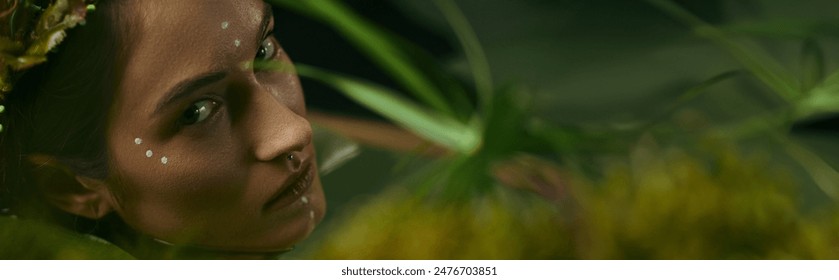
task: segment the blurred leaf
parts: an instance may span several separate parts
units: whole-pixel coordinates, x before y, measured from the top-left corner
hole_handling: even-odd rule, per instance
[[[331,26],[335,29],[375,62],[419,99],[436,110],[454,116],[454,110],[446,103],[442,93],[434,87],[432,83],[410,63],[405,54],[392,42],[396,41],[377,26],[357,15],[342,3],[334,0],[311,0],[307,1],[289,0],[269,0],[269,2],[286,7],[310,16]]]
[[[834,74],[834,75],[826,79],[824,83],[811,90],[807,97],[801,100],[796,107],[796,120],[804,120],[833,113],[839,112],[839,75]]]
[[[771,111],[746,118],[740,119],[731,123],[717,125],[710,128],[708,134],[724,139],[735,140],[748,138],[769,133],[773,133],[785,128],[790,118],[782,112]]]
[[[316,146],[318,159],[317,161],[320,175],[327,175],[341,166],[358,156],[361,152],[359,144],[326,128],[313,124],[314,136],[314,142]]]
[[[333,74],[311,67],[298,65],[299,75],[319,80],[339,90],[355,101],[384,116],[416,134],[440,145],[461,153],[469,154],[477,150],[481,145],[480,133],[476,125],[468,125],[461,123],[456,120],[441,114],[435,114],[414,104],[388,89],[372,84]]]
[[[473,29],[463,14],[454,1],[446,0],[434,0],[436,4],[454,30],[464,50],[466,57],[469,62],[478,94],[481,99],[482,109],[486,111],[491,110],[493,89],[492,75],[489,63],[478,39]]]
[[[443,61],[437,56],[404,38],[395,35],[390,37],[397,48],[410,57],[417,70],[425,74],[430,81],[437,85],[451,108],[456,108],[453,116],[462,121],[467,121],[473,116],[476,110],[476,105],[471,95],[472,91],[467,91],[466,86],[462,80],[451,72],[445,65]]]
[[[796,110],[796,119],[807,119],[815,116],[832,113],[839,113],[839,71],[837,71],[824,80],[822,83],[811,90],[804,99],[797,103]]]
[[[766,54],[760,48],[744,43],[737,42],[728,34],[716,27],[709,24],[697,17],[678,5],[669,0],[646,0],[647,2],[691,27],[696,34],[710,40],[720,46],[737,60],[748,70],[785,100],[791,104],[802,95],[796,79],[779,65],[779,63]]]
[[[89,235],[81,235],[55,226],[29,220],[16,219],[7,217],[0,217],[0,259],[133,259],[131,256],[116,246]]]
[[[798,19],[774,19],[758,21],[742,22],[719,27],[724,31],[732,34],[783,39],[804,39],[822,36],[839,37],[839,21],[828,21],[816,19],[796,18]]]
[[[820,157],[798,144],[792,141],[786,141],[785,146],[788,152],[809,174],[821,190],[835,201],[839,201],[839,172]]]
[[[530,116],[530,95],[523,91],[511,88],[507,88],[498,91],[493,101],[492,110],[487,112],[483,125],[484,130],[483,135],[484,143],[482,152],[493,158],[498,157],[504,157],[513,152],[523,144],[528,135],[526,129],[526,124]]]
[[[560,157],[578,153],[604,153],[617,152],[626,150],[629,142],[627,136],[635,136],[634,132],[630,134],[622,134],[618,131],[606,130],[597,130],[583,127],[567,126],[560,126],[541,119],[533,119],[527,125],[528,133],[537,139],[541,140],[541,144],[549,146],[552,148],[554,154]]]
[[[803,92],[809,92],[814,87],[821,82],[824,77],[825,66],[824,63],[825,59],[823,51],[815,39],[810,38],[805,40],[801,51],[801,88]]]
[[[642,132],[647,130],[651,127],[661,122],[666,118],[672,116],[677,110],[681,108],[690,101],[694,99],[711,87],[722,82],[735,77],[741,73],[741,71],[734,70],[736,71],[729,71],[715,76],[689,89],[679,96],[676,101],[666,107],[658,116],[653,118],[638,130]]]

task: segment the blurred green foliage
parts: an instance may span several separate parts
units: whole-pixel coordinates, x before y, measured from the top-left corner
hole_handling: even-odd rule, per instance
[[[670,97],[648,105],[642,117],[594,123],[560,121],[543,110],[562,105],[520,87],[494,88],[485,53],[464,16],[452,1],[432,1],[462,44],[478,101],[469,118],[459,118],[446,108],[460,109],[457,105],[441,106],[420,97],[419,104],[399,98],[395,91],[352,78],[301,65],[301,76],[317,79],[343,91],[346,95],[429,141],[450,149],[452,153],[415,172],[419,175],[394,182],[392,187],[344,212],[294,257],[308,258],[351,259],[533,259],[573,258],[592,259],[690,259],[839,258],[836,170],[822,156],[790,137],[792,125],[828,113],[838,113],[832,75],[825,75],[826,56],[813,36],[801,37],[800,68],[792,69],[777,57],[776,51],[748,33],[768,32],[762,23],[710,24],[680,4],[668,0],[634,1],[681,23],[695,36],[713,44],[732,60],[731,67],[686,86],[665,88]],[[359,18],[348,15],[336,17],[333,12],[353,13],[338,1],[324,0],[289,5],[346,32],[347,37],[381,36],[373,41],[404,41],[372,24],[339,19]],[[740,98],[725,97],[697,108],[695,101],[731,82],[739,83]],[[811,18],[810,24],[786,25],[781,34],[818,34]],[[817,206],[805,205],[818,200],[804,194],[808,184],[816,185],[828,202]],[[380,54],[376,46],[359,44],[369,56],[382,56],[393,50],[386,46]],[[742,103],[752,104],[722,118],[714,113]],[[437,88],[424,93],[434,96],[461,93]],[[388,62],[420,69],[405,58],[400,62]],[[598,98],[590,98],[589,107],[596,108]],[[597,96],[596,85],[585,95]],[[622,80],[616,77],[614,86],[620,89]],[[646,79],[668,78],[647,74]],[[469,140],[476,130],[479,141]],[[691,67],[670,62],[673,67]],[[413,80],[427,80],[431,78],[409,77]],[[418,70],[411,75],[427,75]]]
[[[46,260],[55,259],[133,259],[133,257],[112,244],[90,235],[81,235],[53,225],[44,224],[39,222],[7,217],[0,217],[0,253],[0,259]]]
[[[698,154],[674,148],[660,149],[650,142],[636,147],[629,161],[613,161],[605,170],[608,175],[596,180],[575,176],[548,162],[526,157],[511,160],[496,176],[504,187],[495,188],[492,192],[457,203],[443,203],[420,198],[404,187],[395,187],[371,200],[324,229],[327,233],[316,245],[298,253],[300,257],[318,259],[834,259],[839,258],[839,217],[831,211],[822,216],[805,217],[796,205],[793,180],[764,158],[746,158],[730,147],[710,144]],[[524,187],[539,194],[517,189]]]

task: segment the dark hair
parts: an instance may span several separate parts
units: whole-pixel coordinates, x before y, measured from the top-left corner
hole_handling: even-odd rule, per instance
[[[100,0],[95,11],[88,14],[85,25],[68,30],[67,38],[53,53],[48,54],[48,61],[31,69],[22,75],[4,101],[6,111],[0,119],[5,128],[0,136],[0,198],[1,208],[10,209],[14,213],[30,212],[41,213],[48,209],[41,198],[32,174],[33,165],[27,159],[29,155],[40,154],[53,157],[76,174],[99,179],[105,178],[108,174],[107,153],[105,142],[108,116],[114,94],[118,89],[122,66],[127,50],[123,35],[130,31],[121,16],[118,0]]]

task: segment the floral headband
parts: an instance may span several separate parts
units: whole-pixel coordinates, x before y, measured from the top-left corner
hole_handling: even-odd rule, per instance
[[[24,71],[46,61],[48,53],[56,48],[66,36],[66,30],[84,23],[87,12],[96,9],[92,0],[0,0],[0,102],[12,90],[17,79]]]

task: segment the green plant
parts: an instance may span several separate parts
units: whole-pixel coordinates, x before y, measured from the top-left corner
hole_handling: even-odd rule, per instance
[[[453,112],[461,108],[444,96],[463,92],[436,86],[390,42],[403,41],[360,18],[337,1],[274,1],[327,23],[340,30],[421,101],[417,104],[400,97],[392,89],[304,65],[297,65],[300,75],[322,81],[430,142],[447,148],[452,152],[415,176],[422,179],[408,178],[353,210],[325,229],[329,231],[299,256],[317,258],[657,258],[661,259],[698,258],[837,258],[836,207],[828,207],[825,219],[813,218],[802,211],[794,186],[800,182],[781,170],[786,164],[753,157],[736,149],[740,140],[763,136],[782,146],[784,152],[806,170],[825,195],[837,199],[838,172],[817,155],[789,138],[788,131],[795,122],[826,112],[837,112],[834,75],[821,79],[824,66],[819,46],[806,39],[802,53],[803,73],[796,77],[757,45],[737,37],[729,29],[712,26],[669,0],[648,0],[649,4],[688,24],[696,34],[717,44],[745,68],[720,74],[690,88],[643,123],[622,128],[559,124],[532,115],[528,92],[512,87],[495,89],[481,47],[458,8],[450,1],[434,1],[463,44],[479,99],[476,106],[463,108],[469,115],[465,118]],[[682,107],[720,83],[749,74],[768,87],[775,98],[785,102],[783,106],[691,132],[665,123]],[[269,64],[255,66],[282,69],[286,66]],[[680,142],[678,134],[690,135],[690,139]]]

